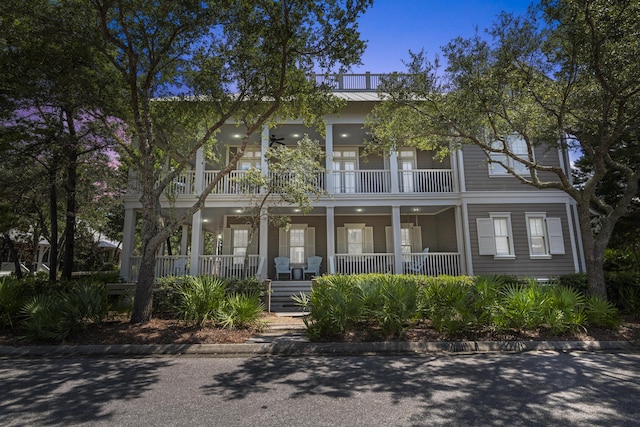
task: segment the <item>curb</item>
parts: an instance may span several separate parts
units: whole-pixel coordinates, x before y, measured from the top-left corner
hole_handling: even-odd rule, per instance
[[[336,342],[328,343],[282,342],[255,344],[182,344],[148,345],[125,344],[121,345],[38,346],[22,346],[18,347],[0,346],[0,357],[49,357],[72,356],[140,356],[163,355],[203,355],[232,357],[237,356],[280,355],[294,356],[321,355],[325,356],[340,355],[426,354],[435,353],[456,354],[479,353],[516,353],[534,351],[640,351],[640,342],[616,341],[478,341],[456,342],[362,342],[348,343]]]

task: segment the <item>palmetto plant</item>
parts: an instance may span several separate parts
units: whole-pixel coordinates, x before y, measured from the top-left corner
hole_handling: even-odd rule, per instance
[[[227,296],[223,302],[221,303],[216,315],[216,320],[222,327],[229,328],[257,328],[261,326],[260,320],[264,307],[260,293],[256,292],[252,293],[235,293]]]
[[[217,278],[209,276],[200,276],[196,277],[190,277],[188,281],[180,286],[178,293],[179,299],[177,310],[181,318],[186,322],[199,324],[202,326],[209,321],[215,321],[220,306],[226,295],[224,282]]]
[[[589,323],[596,326],[608,328],[616,328],[621,322],[617,308],[610,302],[604,299],[594,296],[590,296],[586,302],[586,316]]]

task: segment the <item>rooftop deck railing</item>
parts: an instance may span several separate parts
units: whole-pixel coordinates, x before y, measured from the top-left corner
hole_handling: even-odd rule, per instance
[[[361,74],[333,74],[328,76],[315,74],[308,77],[318,85],[323,84],[328,86],[337,91],[376,91],[380,85],[385,74],[374,74],[368,72]]]

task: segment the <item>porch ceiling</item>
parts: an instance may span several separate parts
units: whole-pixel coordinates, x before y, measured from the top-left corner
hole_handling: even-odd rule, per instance
[[[284,124],[270,130],[270,134],[278,138],[284,138],[283,142],[288,145],[294,145],[304,134],[308,134],[311,139],[319,141],[324,146],[325,138],[316,130],[308,127],[302,124]],[[360,145],[368,137],[361,124],[335,124],[333,130],[334,145]],[[225,144],[234,145],[240,144],[242,138],[246,130],[244,126],[225,125],[221,128],[221,132],[217,135],[217,139]],[[250,139],[250,144],[260,145],[261,137],[261,132],[255,132]]]

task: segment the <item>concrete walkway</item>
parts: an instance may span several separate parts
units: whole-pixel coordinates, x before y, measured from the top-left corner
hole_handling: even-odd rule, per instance
[[[484,353],[493,352],[512,353],[532,351],[609,351],[640,352],[640,342],[620,341],[455,341],[429,342],[340,342],[310,343],[304,332],[304,324],[302,316],[287,314],[266,317],[267,325],[264,331],[252,337],[244,344],[174,344],[152,345],[128,344],[120,345],[40,346],[0,346],[0,357],[52,357],[76,355],[81,356],[144,355],[204,355],[215,356],[278,355],[346,355],[456,353]]]

